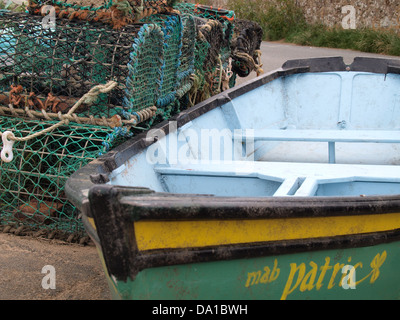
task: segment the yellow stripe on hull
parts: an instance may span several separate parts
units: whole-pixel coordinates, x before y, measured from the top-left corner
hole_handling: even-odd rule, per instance
[[[400,213],[348,216],[271,219],[241,220],[207,220],[185,221],[138,221],[134,223],[135,233],[138,248],[140,251],[156,249],[201,247],[234,244],[302,239],[360,234],[393,230],[400,228]]]

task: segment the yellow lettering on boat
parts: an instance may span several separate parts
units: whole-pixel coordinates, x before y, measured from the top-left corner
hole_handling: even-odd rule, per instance
[[[325,289],[330,290],[336,287],[341,287],[343,279],[347,273],[343,273],[342,268],[346,265],[343,263],[338,263],[331,265],[331,257],[325,257],[324,264],[320,266],[314,261],[309,261],[307,265],[305,262],[299,263],[290,263],[289,268],[289,272],[282,291],[281,300],[287,299],[289,295],[296,291],[302,292]],[[260,270],[253,271],[247,273],[247,277],[245,285],[246,288],[259,285],[267,284],[277,280],[281,274],[281,268],[278,268],[278,260],[275,258],[273,267],[265,266]],[[369,279],[369,283],[373,283],[380,277],[380,270],[386,259],[388,252],[384,251],[375,255],[370,264],[371,269],[369,273],[358,281],[355,282],[356,286]],[[361,271],[364,264],[360,261],[353,265],[352,272],[356,272]],[[352,261],[350,256],[347,261]]]
[[[297,268],[297,263],[291,263],[290,266],[290,273],[287,281],[282,295],[281,300],[285,300],[289,294],[291,294],[300,284],[304,276],[306,268],[305,263],[300,264]],[[293,281],[295,277],[296,273],[297,275],[297,279],[294,285],[293,286]]]
[[[280,269],[277,267],[278,263],[276,258],[274,261],[274,266],[272,270],[267,266],[265,266],[263,270],[264,272],[263,274],[260,270],[255,272],[249,273],[248,274],[247,280],[245,286],[246,287],[247,287],[260,283],[266,284],[276,280],[280,273]]]
[[[327,271],[332,269],[332,266],[329,265],[330,261],[330,257],[326,257],[325,259],[325,263],[322,267],[321,265],[321,271],[320,275],[316,284],[316,290],[319,290],[323,285],[323,281]]]

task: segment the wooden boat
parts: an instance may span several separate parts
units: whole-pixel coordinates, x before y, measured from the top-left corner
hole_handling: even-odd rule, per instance
[[[400,62],[396,60],[357,58],[347,66],[340,57],[288,61],[279,69],[208,99],[120,146],[74,173],[67,182],[66,190],[69,200],[80,209],[88,232],[98,247],[114,297],[122,299],[397,299],[400,293],[400,152]]]

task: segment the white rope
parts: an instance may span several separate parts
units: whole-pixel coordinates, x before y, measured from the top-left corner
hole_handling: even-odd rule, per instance
[[[107,93],[113,89],[118,83],[114,81],[111,81],[106,84],[102,85],[97,85],[89,90],[86,94],[81,97],[68,112],[66,115],[59,114],[60,121],[57,123],[47,128],[25,137],[15,137],[11,131],[5,131],[4,133],[0,133],[3,143],[3,148],[1,152],[1,157],[2,161],[7,162],[11,162],[13,158],[12,148],[15,141],[27,141],[36,138],[53,130],[63,125],[68,125],[72,115],[77,108],[82,104],[92,104],[100,93]],[[14,108],[10,105],[11,111]]]

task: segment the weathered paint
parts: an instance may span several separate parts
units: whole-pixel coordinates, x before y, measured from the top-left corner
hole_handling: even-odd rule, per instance
[[[261,242],[316,238],[368,233],[400,229],[400,212],[390,214],[383,214],[363,216],[358,215],[350,216],[317,217],[301,218],[239,220],[177,221],[138,221],[134,223],[136,242],[139,250],[145,250],[175,248],[187,248]]]
[[[117,288],[121,299],[277,299],[398,299],[400,292],[400,274],[397,269],[400,262],[400,247],[399,242],[371,247],[321,251],[247,259],[180,265],[147,269],[140,272],[134,280],[130,279],[125,282],[117,282]],[[346,279],[351,278],[350,270],[344,273],[342,269],[347,265],[354,267],[355,285],[354,289],[342,285]]]

